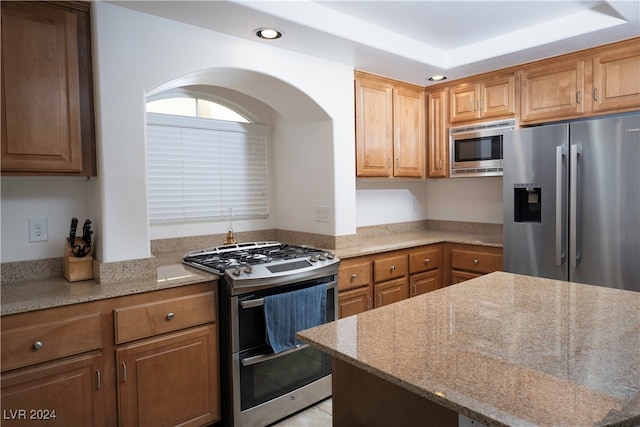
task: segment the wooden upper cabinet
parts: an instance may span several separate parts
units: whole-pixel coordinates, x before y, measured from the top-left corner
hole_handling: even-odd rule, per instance
[[[431,178],[439,178],[448,176],[449,150],[447,112],[448,89],[438,90],[440,91],[430,92],[427,96],[427,113],[428,117],[427,132],[427,176]]]
[[[635,42],[601,52],[593,60],[593,112],[605,112],[622,109],[640,107],[640,40]]]
[[[88,176],[95,175],[95,147],[93,131],[93,114],[91,81],[89,12],[71,9],[39,2],[2,2],[2,160],[1,165],[3,174],[59,174]]]
[[[363,78],[356,78],[355,84],[356,96],[356,150],[357,154],[356,165],[356,175],[367,177],[388,177],[392,175],[393,125],[393,115],[392,88],[389,84],[375,80]]]
[[[450,123],[456,123],[470,121],[479,119],[498,118],[505,118],[514,117],[515,113],[515,78],[513,73],[496,77],[486,81],[476,82],[465,82],[451,88],[450,93]]]
[[[425,125],[424,102],[424,91],[420,89],[411,89],[401,87],[393,89],[394,146],[394,177],[423,177],[425,168],[424,156],[425,148]]]
[[[558,62],[541,64],[540,66],[525,69],[521,75],[521,121],[524,122],[542,119],[552,119],[584,113],[585,91],[585,60],[568,60]]]
[[[360,177],[424,177],[425,163],[424,159],[425,143],[424,90],[420,87],[410,85],[359,72],[355,72],[356,148],[356,175]]]
[[[525,66],[521,72],[521,122],[525,124],[599,115],[636,110],[640,107],[640,38],[635,38],[626,41],[583,51],[557,58],[553,58]]]

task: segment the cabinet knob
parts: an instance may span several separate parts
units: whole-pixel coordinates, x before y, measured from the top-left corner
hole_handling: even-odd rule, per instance
[[[393,272],[394,272],[396,268],[395,265],[393,265],[390,267],[390,271]]]
[[[427,258],[424,260],[424,264],[427,265],[429,264],[430,260],[431,259]]]
[[[38,350],[39,350],[43,347],[43,343],[41,341],[37,341],[33,343],[32,348],[37,351]]]
[[[479,262],[478,259],[474,259],[474,265],[478,265]]]
[[[173,314],[175,313],[171,312],[166,315],[166,320],[169,321],[173,319],[175,315]]]
[[[357,277],[357,273],[356,275],[355,273],[351,275],[351,280],[355,280]]]

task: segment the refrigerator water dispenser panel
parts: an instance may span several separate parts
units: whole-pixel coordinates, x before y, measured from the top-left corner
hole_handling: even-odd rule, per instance
[[[541,200],[542,202],[541,188],[541,184],[514,184],[514,222],[526,222],[541,223]]]

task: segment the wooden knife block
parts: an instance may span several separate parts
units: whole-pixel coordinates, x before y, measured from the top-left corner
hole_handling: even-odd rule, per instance
[[[66,237],[65,244],[63,262],[63,274],[66,280],[73,282],[93,279],[93,257],[91,252],[83,257],[75,257],[69,244],[70,239]],[[77,238],[75,243],[82,245],[82,239]]]

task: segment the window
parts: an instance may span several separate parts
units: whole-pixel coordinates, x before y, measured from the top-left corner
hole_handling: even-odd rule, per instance
[[[203,109],[196,98],[173,98],[181,101],[169,103],[154,101],[147,103],[147,154],[149,213],[151,224],[214,221],[228,221],[231,215],[233,219],[255,219],[268,217],[267,188],[267,144],[268,126],[250,123],[247,119],[232,110],[212,102],[208,102],[222,108],[210,109],[203,115],[213,115],[216,119],[196,117],[203,114]],[[220,119],[213,111],[224,111],[224,119]],[[165,112],[157,113],[162,107]],[[238,121],[230,121],[234,116]]]
[[[248,119],[235,111],[223,105],[207,100],[194,97],[178,96],[169,98],[163,98],[151,101],[147,103],[147,112],[176,115],[205,118],[246,123],[250,123]]]

